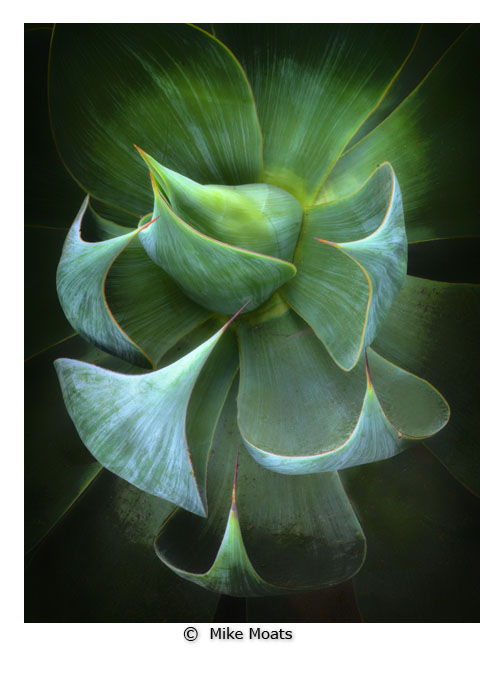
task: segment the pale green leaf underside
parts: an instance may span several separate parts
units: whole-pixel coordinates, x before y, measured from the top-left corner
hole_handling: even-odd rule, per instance
[[[142,162],[131,144],[137,143],[157,159],[177,171],[202,183],[239,184],[261,181],[262,139],[252,94],[242,68],[228,49],[213,37],[194,27],[180,24],[68,24],[56,26],[51,49],[49,94],[55,138],[65,163],[82,186],[95,197],[120,206],[140,216],[151,210],[151,195],[149,181]]]
[[[342,372],[332,361],[320,342],[301,320],[289,312],[265,323],[260,327],[248,327],[242,322],[239,326],[241,377],[238,405],[238,419],[242,436],[252,456],[263,466],[287,474],[299,474],[338,469],[388,458],[408,447],[411,440],[422,439],[439,431],[448,421],[449,408],[442,396],[427,382],[396,367],[372,351],[368,351],[369,369],[366,373],[364,358],[351,373]]]
[[[210,317],[210,313],[188,299],[171,278],[148,257],[137,236],[120,254],[112,263],[106,275],[104,292],[106,301],[111,314],[124,332],[139,345],[156,366],[166,352],[196,327],[203,323]],[[88,207],[82,221],[82,230],[93,239],[105,240],[129,233],[130,230],[98,215],[92,208]],[[149,213],[138,224],[139,228],[150,222],[153,217]]]
[[[209,517],[204,521],[181,511],[174,513],[165,524],[156,541],[156,550],[162,561],[183,578],[220,593],[238,596],[258,596],[283,594],[287,592],[336,584],[354,575],[363,563],[365,552],[364,536],[336,474],[289,478],[262,470],[245,450],[240,451],[237,470],[233,475],[239,440],[236,422],[235,394],[232,390],[221,417],[209,466]]]
[[[190,300],[167,274],[150,259],[137,237],[119,256],[109,269],[105,283],[105,294],[109,308],[118,324],[142,349],[157,365],[166,352],[181,338],[210,317],[211,313]]]
[[[150,156],[139,149],[140,153],[158,180],[163,195],[176,215],[199,232],[227,244],[285,260],[291,260],[294,252],[301,226],[303,211],[298,201],[290,194],[276,187],[262,183],[247,184],[238,186],[202,185],[163,166]]]
[[[313,207],[306,210],[302,234],[294,259],[297,270],[296,277],[283,288],[282,294],[292,308],[308,322],[339,366],[348,371],[358,362],[362,349],[371,343],[406,275],[407,261],[407,242],[403,218],[401,193],[392,168],[389,163],[383,163],[362,187],[352,195],[339,202]],[[331,249],[323,243],[331,243]]]
[[[153,181],[155,200],[154,212],[155,222],[141,233],[140,239],[149,256],[172,277],[192,300],[204,307],[222,314],[233,314],[248,301],[247,311],[256,308],[269,298],[275,290],[295,275],[295,267],[287,262],[231,246],[211,238],[197,231],[180,219],[171,209],[161,195],[155,182]]]
[[[76,335],[46,350],[30,360],[25,367],[25,385],[30,388],[30,399],[27,403],[25,415],[25,508],[26,512],[25,533],[26,548],[30,549],[43,539],[74,506],[97,475],[103,468],[86,449],[67,412],[52,362],[63,354],[90,363],[98,364],[117,371],[136,371],[134,367],[97,349]]]
[[[166,499],[200,515],[205,515],[205,464],[191,462],[186,435],[186,418],[191,397],[200,372],[226,327],[226,325],[200,346],[173,364],[152,373],[132,376],[117,373],[74,360],[60,359],[55,363],[67,408],[83,441],[97,460],[114,473],[147,492]]]
[[[229,516],[222,542],[212,567],[206,573],[194,573],[180,569],[170,564],[161,553],[160,546],[157,542],[157,550],[162,561],[181,577],[215,592],[242,597],[272,595],[286,592],[283,590],[269,584],[260,577],[254,569],[249,559],[243,542],[236,508],[232,507]]]
[[[155,366],[171,346],[192,329],[206,320],[211,314],[189,300],[165,272],[152,262],[137,238],[138,231],[131,231],[99,217],[89,207],[86,199],[67,236],[57,273],[57,285],[60,302],[69,321],[84,338],[102,349],[127,361],[150,369]],[[82,239],[83,233],[85,238],[98,239],[96,243]]]
[[[105,278],[112,263],[133,240],[139,231],[135,231],[94,243],[85,242],[80,235],[83,218],[89,203],[87,196],[67,235],[57,273],[56,281],[59,299],[65,315],[75,330],[87,340],[106,351],[119,356],[128,361],[148,368],[152,367],[152,361],[132,339],[128,337],[113,317],[107,304],[104,293]]]

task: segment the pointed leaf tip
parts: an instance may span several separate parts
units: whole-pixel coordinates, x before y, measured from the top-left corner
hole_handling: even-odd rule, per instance
[[[335,361],[343,370],[348,371],[356,366],[363,348],[372,342],[405,278],[407,263],[407,244],[402,207],[401,193],[393,169],[386,163],[378,167],[373,173],[355,192],[344,199],[306,209],[303,228],[294,260],[297,270],[296,277],[286,285],[283,293],[292,308],[312,327]],[[331,247],[330,251],[318,245],[318,241]]]
[[[85,445],[100,463],[111,471],[144,491],[168,500],[198,515],[206,516],[206,458],[201,449],[202,438],[201,426],[205,425],[210,436],[219,414],[219,392],[226,390],[236,369],[237,361],[228,343],[221,343],[216,348],[226,325],[199,346],[172,364],[148,374],[134,375],[121,374],[71,359],[59,359],[55,364],[67,409]],[[224,375],[215,392],[207,375],[202,385],[208,402],[208,395],[216,396],[216,415],[207,420],[204,403],[196,384],[214,350],[219,351],[210,379]],[[194,435],[194,425],[199,426],[197,445],[192,446],[191,440]],[[190,451],[200,455],[196,463],[192,461]],[[198,409],[192,403],[195,390],[198,394],[196,402]]]
[[[144,248],[153,261],[168,273],[189,298],[206,309],[225,315],[234,314],[237,307],[249,302],[249,310],[259,307],[281,286],[296,275],[296,268],[290,262],[228,244],[204,234],[183,220],[160,193],[153,176],[155,201],[154,214],[159,217],[148,230],[140,232],[140,239]]]

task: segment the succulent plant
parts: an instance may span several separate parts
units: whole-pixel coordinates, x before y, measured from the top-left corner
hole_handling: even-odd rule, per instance
[[[79,335],[59,344],[56,330],[29,362],[54,359],[63,398],[74,429],[61,408],[44,419],[67,442],[52,465],[48,457],[29,494],[43,486],[57,494],[30,499],[30,564],[33,580],[78,579],[81,530],[90,524],[100,557],[86,568],[88,605],[69,601],[62,608],[44,592],[30,593],[32,619],[155,619],[132,599],[142,587],[133,581],[151,566],[127,555],[113,573],[121,582],[120,605],[90,612],[102,586],[98,560],[121,558],[121,537],[143,551],[155,530],[156,596],[183,600],[180,613],[161,606],[157,619],[208,619],[218,594],[249,598],[249,618],[268,619],[270,605],[292,620],[292,597],[270,598],[336,586],[353,578],[362,619],[476,619],[475,574],[452,602],[434,603],[439,576],[454,580],[468,561],[475,563],[477,467],[474,418],[477,291],[469,270],[477,230],[477,104],[475,88],[478,27],[448,25],[226,25],[203,28],[190,25],[64,25],[52,31],[49,76],[50,125],[59,155],[85,196],[65,238],[56,274],[57,295],[67,321]],[[102,541],[99,509],[113,510],[117,523]],[[76,201],[78,187],[68,179],[68,203]]]

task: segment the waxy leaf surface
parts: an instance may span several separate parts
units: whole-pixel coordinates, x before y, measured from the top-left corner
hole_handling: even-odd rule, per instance
[[[255,309],[268,299],[275,290],[295,275],[296,270],[293,265],[282,260],[241,249],[210,238],[191,227],[176,215],[161,195],[153,179],[155,198],[154,216],[155,221],[141,233],[140,239],[149,256],[172,277],[192,300],[204,307],[222,314],[233,314],[248,301],[247,311]]]
[[[408,57],[397,76],[390,86],[376,110],[371,113],[345,148],[346,152],[377,126],[405,99],[412,93],[443,55],[469,25],[445,23],[447,24],[422,24],[412,49]]]
[[[326,25],[259,24],[255,25],[215,25],[216,34],[235,54],[243,66],[251,84],[264,137],[264,181],[293,193],[303,205],[311,204],[316,193],[344,147],[363,121],[379,102],[413,46],[418,29],[416,25]]]
[[[84,241],[81,236],[82,219],[88,206],[88,198],[86,198],[67,236],[58,268],[56,280],[59,299],[66,316],[73,328],[88,341],[109,352],[122,357],[127,361],[150,368],[153,364],[137,344],[132,341],[120,327],[112,315],[105,299],[104,289],[106,276],[110,267],[119,254],[130,244],[138,232],[134,231],[103,241],[92,243]]]
[[[294,259],[297,270],[296,276],[282,291],[283,296],[296,312],[308,322],[336,362],[345,370],[350,370],[358,362],[362,349],[371,343],[406,275],[407,259],[407,246],[400,189],[390,164],[384,163],[357,192],[341,201],[307,209],[300,241]]]
[[[178,510],[167,520],[156,541],[156,548],[161,559],[182,577],[216,591],[237,596],[279,595],[288,591],[330,585],[351,577],[362,565],[365,552],[365,539],[336,474],[289,478],[264,471],[242,447],[237,455],[240,439],[236,423],[236,391],[232,390],[223,411],[216,434],[209,467],[209,516],[205,521]]]
[[[448,420],[449,408],[442,396],[428,383],[391,364],[371,350],[367,353],[368,367],[364,361],[351,373],[344,373],[334,364],[321,344],[300,319],[289,312],[276,319],[265,322],[262,327],[248,327],[242,322],[239,326],[241,365],[241,379],[238,403],[238,419],[242,436],[249,451],[260,464],[275,471],[288,474],[300,474],[341,469],[390,457],[407,448],[410,440],[427,437],[440,430]]]
[[[479,129],[479,105],[477,100],[479,75],[478,65],[479,27],[473,26],[464,32],[416,89],[385,120],[345,154],[337,163],[319,195],[317,202],[329,202],[351,192],[367,178],[379,162],[386,159],[392,163],[403,193],[406,228],[409,241],[451,236],[477,235],[479,228],[479,152],[477,142],[471,137]]]
[[[260,183],[237,186],[202,185],[165,167],[139,149],[140,153],[160,183],[161,192],[176,215],[192,227],[210,237],[231,245],[291,261],[300,231],[303,214],[302,207],[292,195],[274,186]]]
[[[190,301],[164,271],[152,262],[137,238],[138,230],[132,232],[95,214],[86,199],[67,237],[57,275],[57,286],[61,304],[70,322],[81,335],[99,347],[130,362],[149,368],[153,367],[176,341],[208,318],[210,314]],[[94,241],[83,240],[83,234]]]
[[[74,360],[60,359],[55,362],[67,408],[83,441],[99,462],[115,473],[143,490],[171,501],[201,515],[205,514],[205,487],[206,467],[204,463],[191,463],[186,432],[186,419],[189,403],[199,374],[224,331],[225,326],[192,352],[167,367],[145,375],[130,376],[112,372]],[[213,428],[206,421],[205,426],[210,432]],[[228,363],[224,362],[222,367],[227,368]]]
[[[105,283],[105,294],[108,305],[116,321],[121,327],[142,349],[152,360],[157,366],[165,353],[181,338],[210,317],[211,313],[192,302],[166,273],[150,259],[139,240],[135,239],[122,252],[109,269]]]
[[[477,493],[479,489],[479,375],[476,369],[479,362],[479,290],[478,285],[446,283],[412,277],[407,277],[404,287],[398,295],[384,324],[373,345],[376,350],[402,367],[423,377],[434,384],[445,396],[451,407],[451,419],[446,428],[427,443],[452,474],[473,491]]]
[[[168,24],[68,24],[55,27],[53,36],[50,65],[50,107],[55,138],[64,160],[73,175],[90,194],[141,216],[152,210],[152,196],[143,163],[131,144],[136,143],[171,168],[202,183],[241,184],[261,181],[261,136],[252,95],[243,70],[229,50],[213,37],[193,26]]]

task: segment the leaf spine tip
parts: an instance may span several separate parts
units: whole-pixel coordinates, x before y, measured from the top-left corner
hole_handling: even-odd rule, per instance
[[[141,226],[138,230],[139,231],[141,231],[145,229],[160,218],[158,216],[147,222]]]
[[[236,493],[237,477],[239,458],[239,450],[240,446],[238,442],[237,448],[235,464],[233,481],[232,500],[232,505],[231,507],[232,511],[237,511],[236,504]]]
[[[316,237],[314,237],[314,240],[332,246],[338,247],[338,244],[334,242],[323,239]]]
[[[223,327],[223,331],[227,329],[229,326],[243,310],[251,301],[251,299],[250,299],[245,302],[245,303],[226,323]]]

